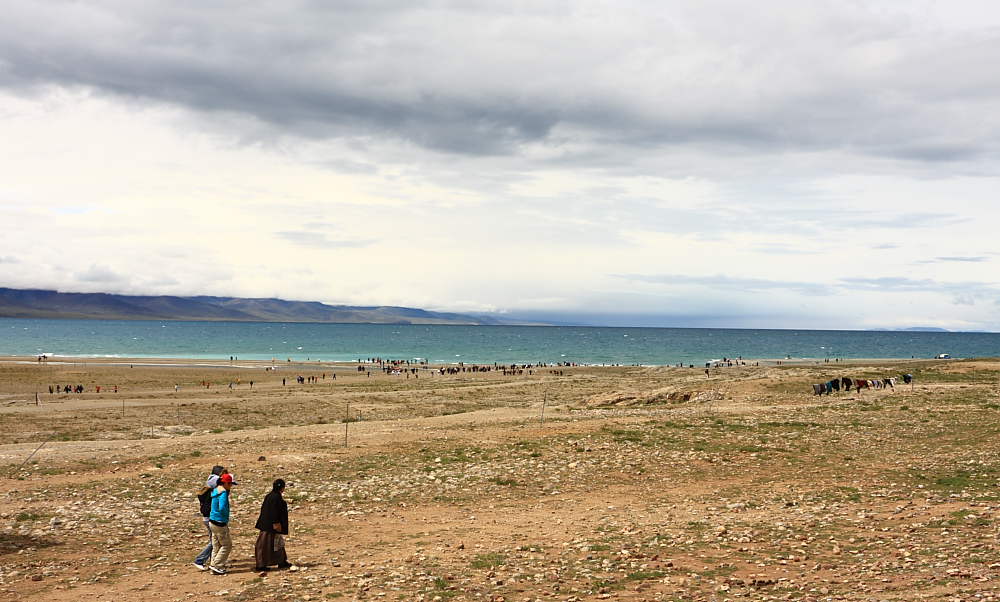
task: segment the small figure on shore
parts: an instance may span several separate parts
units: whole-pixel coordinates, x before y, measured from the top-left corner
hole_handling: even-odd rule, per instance
[[[288,513],[287,502],[283,499],[282,494],[286,486],[285,480],[279,478],[272,483],[272,491],[266,495],[263,501],[258,519],[255,526],[260,532],[255,545],[255,571],[266,571],[269,566],[276,565],[280,568],[289,568],[293,565],[288,562],[285,547],[285,537],[289,534]]]

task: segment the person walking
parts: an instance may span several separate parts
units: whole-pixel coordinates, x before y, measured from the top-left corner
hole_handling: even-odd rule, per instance
[[[211,558],[213,549],[212,540],[212,534],[210,526],[211,498],[212,491],[217,487],[219,478],[223,474],[227,472],[223,466],[217,465],[212,468],[211,473],[204,486],[197,495],[203,523],[208,535],[208,542],[206,547],[198,554],[193,563],[195,567],[202,571],[208,570],[206,564]]]
[[[232,543],[229,526],[230,510],[230,494],[232,486],[238,484],[228,472],[219,477],[218,485],[212,493],[212,501],[209,522],[209,526],[212,533],[213,552],[209,568],[214,574],[221,575],[226,574],[229,557],[231,551]]]
[[[266,571],[269,566],[276,565],[280,568],[289,568],[293,565],[288,562],[285,547],[285,537],[289,534],[288,511],[287,503],[282,496],[286,484],[284,480],[279,478],[273,482],[272,491],[266,495],[263,501],[258,519],[255,526],[260,532],[255,545],[255,571]]]

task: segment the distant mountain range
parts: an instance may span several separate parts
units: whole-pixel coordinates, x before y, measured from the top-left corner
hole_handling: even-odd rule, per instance
[[[519,323],[481,316],[436,312],[413,308],[389,306],[361,306],[329,305],[317,302],[290,301],[273,298],[248,298],[201,296],[135,296],[100,293],[66,293],[49,290],[0,288],[0,317],[78,319],[155,320],[295,322],[483,325],[515,324]]]

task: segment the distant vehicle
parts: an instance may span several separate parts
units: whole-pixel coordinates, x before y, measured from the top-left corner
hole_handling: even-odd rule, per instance
[[[941,354],[936,355],[934,359],[951,359],[951,358],[950,354],[945,353],[941,353]]]

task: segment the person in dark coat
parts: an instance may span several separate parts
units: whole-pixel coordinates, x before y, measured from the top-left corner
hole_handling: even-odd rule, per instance
[[[292,566],[287,560],[285,548],[285,536],[289,534],[288,511],[287,502],[283,499],[282,494],[286,485],[284,480],[279,478],[274,481],[272,491],[265,496],[262,504],[260,513],[255,526],[260,532],[255,545],[255,571],[266,571],[268,566],[276,565],[280,568],[288,568]]]

